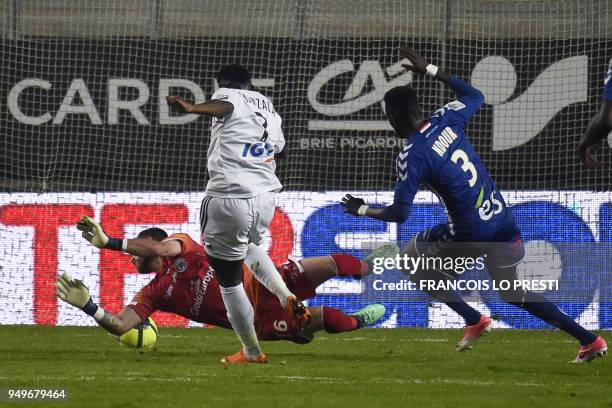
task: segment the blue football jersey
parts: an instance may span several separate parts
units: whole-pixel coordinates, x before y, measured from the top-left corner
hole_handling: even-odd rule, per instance
[[[603,101],[606,102],[612,102],[612,58],[610,61],[608,70],[604,80]]]
[[[410,211],[410,207],[421,183],[423,183],[437,195],[446,208],[450,233],[458,240],[465,241],[494,240],[498,232],[514,227],[514,218],[498,189],[473,148],[464,132],[464,128],[469,120],[482,105],[485,99],[482,93],[459,78],[451,77],[448,84],[457,94],[457,99],[434,112],[418,131],[410,135],[396,160],[398,179],[395,190],[394,204],[384,211],[396,212],[396,219],[405,219]]]

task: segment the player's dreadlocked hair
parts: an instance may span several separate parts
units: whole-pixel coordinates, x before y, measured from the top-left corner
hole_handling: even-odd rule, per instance
[[[233,64],[222,67],[216,76],[217,82],[219,87],[239,89],[249,89],[251,86],[251,74],[247,68],[238,64]]]
[[[155,227],[154,227],[143,230],[139,233],[137,237],[140,238],[150,238],[155,241],[161,241],[168,237],[168,235],[163,229]]]
[[[385,108],[389,121],[399,136],[406,137],[407,135],[401,133],[413,128],[415,123],[420,119],[421,113],[417,95],[415,91],[408,86],[399,86],[388,90],[384,97]]]

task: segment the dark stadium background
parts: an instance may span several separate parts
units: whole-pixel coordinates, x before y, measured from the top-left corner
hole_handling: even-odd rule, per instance
[[[23,78],[39,78],[51,82],[52,89],[30,88],[21,93],[19,105],[24,114],[35,115],[50,112],[54,117],[72,80],[81,77],[87,86],[103,124],[93,125],[86,114],[68,114],[62,124],[25,125],[16,120],[3,103],[0,109],[2,135],[0,139],[0,189],[4,191],[204,191],[206,184],[206,151],[209,139],[209,118],[202,117],[186,125],[160,125],[158,121],[158,84],[160,78],[184,78],[199,84],[208,98],[213,92],[212,76],[223,64],[238,60],[252,68],[255,77],[275,78],[275,86],[261,91],[272,97],[281,116],[287,142],[287,154],[279,163],[279,173],[286,190],[324,191],[329,190],[391,190],[395,182],[394,160],[396,148],[302,149],[299,139],[328,137],[393,137],[392,133],[384,131],[308,131],[307,120],[324,118],[312,109],[306,95],[310,80],[326,65],[344,58],[352,60],[357,69],[361,61],[378,60],[383,68],[398,61],[399,57],[389,51],[411,43],[427,57],[445,62],[451,72],[467,79],[478,60],[492,53],[506,57],[516,68],[518,80],[513,98],[519,96],[546,67],[560,59],[578,55],[588,55],[589,102],[571,105],[556,115],[539,135],[524,145],[504,151],[491,151],[492,108],[486,105],[469,124],[468,134],[488,169],[502,189],[523,190],[609,190],[611,183],[610,161],[606,159],[600,170],[585,170],[574,150],[596,107],[612,44],[573,38],[545,40],[449,40],[442,43],[428,39],[341,39],[299,41],[291,38],[258,38],[256,42],[229,38],[195,38],[159,40],[136,38],[87,39],[83,38],[32,38],[0,41],[3,62],[0,68],[0,100],[6,100],[9,90]],[[149,102],[141,108],[151,125],[139,125],[129,113],[120,110],[118,125],[109,125],[107,119],[108,91],[106,81],[111,78],[129,78],[143,80],[150,88]],[[452,95],[429,79],[418,79],[414,84],[424,100],[424,114],[453,99]],[[317,99],[328,104],[340,102],[354,75],[340,75],[321,89]],[[343,120],[385,120],[379,103],[351,115],[343,116]],[[129,100],[135,97],[133,88],[121,88],[120,99]],[[317,60],[305,63],[310,54],[319,50]]]

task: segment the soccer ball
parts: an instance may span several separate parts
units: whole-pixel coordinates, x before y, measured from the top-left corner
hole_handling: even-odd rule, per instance
[[[131,329],[119,336],[119,342],[123,345],[127,347],[136,349],[141,352],[148,351],[152,349],[156,343],[158,335],[158,330],[153,318],[149,318],[135,328]]]

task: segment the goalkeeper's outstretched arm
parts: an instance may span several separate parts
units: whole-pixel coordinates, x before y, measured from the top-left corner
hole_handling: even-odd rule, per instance
[[[56,295],[65,302],[80,309],[87,314],[93,317],[99,325],[112,334],[116,335],[120,335],[140,324],[142,319],[130,308],[125,308],[118,314],[106,311],[93,302],[87,288],[82,281],[73,279],[66,273],[62,275],[58,275],[54,285],[56,289]]]
[[[98,324],[110,333],[119,336],[131,329],[137,327],[142,321],[133,309],[126,306],[118,315],[108,311],[104,311],[104,315],[100,320],[96,320]]]
[[[77,224],[77,228],[82,232],[82,236],[93,245],[101,249],[108,249],[127,252],[132,255],[147,257],[157,256],[166,257],[174,257],[179,255],[181,251],[181,245],[179,241],[174,239],[168,239],[161,242],[145,238],[127,239],[119,239],[108,237],[99,224],[90,217],[83,216]]]

